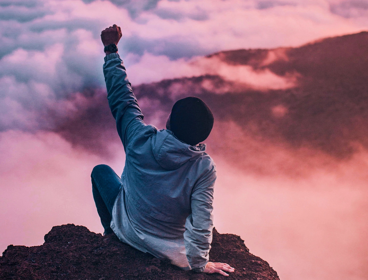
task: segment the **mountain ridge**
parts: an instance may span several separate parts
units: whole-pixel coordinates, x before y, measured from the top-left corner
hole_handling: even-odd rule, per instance
[[[174,100],[192,95],[202,98],[210,107],[214,113],[216,121],[222,123],[234,122],[240,132],[248,137],[289,150],[295,155],[303,150],[307,151],[303,156],[312,160],[318,155],[324,158],[324,162],[333,165],[350,159],[362,149],[368,150],[368,32],[364,31],[359,33],[327,38],[306,44],[296,48],[259,49],[226,51],[210,55],[206,59],[218,58],[226,64],[238,66],[251,66],[255,75],[270,73],[282,79],[293,75],[296,85],[283,89],[260,89],[248,87],[240,82],[230,81],[218,74],[173,79],[134,87],[137,97],[150,99],[155,108],[143,107],[143,112],[150,112],[157,108],[168,113]],[[225,146],[226,152],[217,140],[210,136],[208,143],[225,156],[232,162],[238,162],[242,169],[250,170],[256,165],[244,151],[243,147],[234,147],[234,152],[229,152],[229,147]],[[223,138],[233,142],[232,136],[223,131]],[[160,122],[164,125],[167,115],[163,114]],[[254,153],[253,158],[259,156]],[[215,62],[214,69],[218,67]],[[238,69],[234,66],[231,70]],[[316,166],[314,162],[310,166]]]

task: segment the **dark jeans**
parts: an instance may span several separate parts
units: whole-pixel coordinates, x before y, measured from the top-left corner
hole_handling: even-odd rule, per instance
[[[119,192],[122,185],[120,177],[107,165],[98,165],[94,167],[91,175],[92,181],[92,188],[94,200],[97,208],[97,211],[100,217],[102,225],[104,228],[104,235],[112,233],[112,229],[110,227],[110,223],[112,219],[112,211],[114,204],[116,198]]]

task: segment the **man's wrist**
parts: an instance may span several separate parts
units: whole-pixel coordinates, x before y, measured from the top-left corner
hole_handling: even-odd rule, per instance
[[[105,45],[104,50],[104,52],[107,54],[105,55],[112,53],[117,53],[118,51],[117,45],[113,43],[111,44]]]
[[[193,268],[192,270],[197,273],[201,273],[204,272],[206,266],[201,267]]]

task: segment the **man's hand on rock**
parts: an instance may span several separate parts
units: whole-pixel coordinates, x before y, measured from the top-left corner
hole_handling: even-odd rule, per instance
[[[224,271],[230,272],[234,272],[235,269],[229,265],[225,263],[213,262],[208,262],[205,267],[204,272],[212,274],[213,273],[218,273],[224,276],[230,276]]]
[[[101,39],[104,46],[109,46],[107,45],[113,44],[117,45],[122,36],[121,28],[115,24],[114,25],[109,27],[105,29],[101,32]]]

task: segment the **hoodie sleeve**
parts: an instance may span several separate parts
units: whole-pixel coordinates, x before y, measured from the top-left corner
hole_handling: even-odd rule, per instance
[[[116,121],[117,129],[119,135],[123,143],[125,149],[137,130],[144,125],[143,120],[143,115],[134,94],[130,83],[127,77],[126,70],[118,53],[113,53],[105,56],[105,62],[103,66],[103,70],[108,94],[108,101],[112,114]]]
[[[213,219],[212,211],[213,209],[213,201],[214,185],[216,178],[215,166],[212,164],[208,171],[195,186],[192,193],[191,202],[191,213],[186,220],[184,236],[185,247],[188,261],[192,269],[198,272],[203,272],[204,269],[209,259],[209,253],[211,246],[212,239]]]

